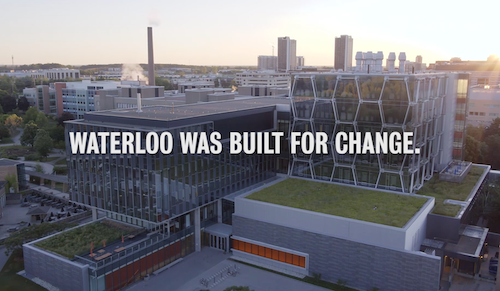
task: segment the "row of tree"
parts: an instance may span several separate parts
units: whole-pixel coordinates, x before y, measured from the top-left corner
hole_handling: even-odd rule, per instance
[[[476,163],[480,163],[492,165],[492,169],[500,170],[500,155],[498,155],[497,151],[500,147],[500,118],[496,118],[489,126],[475,126],[469,125],[467,128],[465,155],[464,159]]]

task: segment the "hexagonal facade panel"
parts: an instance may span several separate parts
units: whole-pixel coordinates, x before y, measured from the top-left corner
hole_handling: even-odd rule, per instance
[[[327,180],[329,176],[331,181],[409,192],[419,188],[423,180],[432,177],[433,160],[439,152],[439,142],[444,124],[443,115],[446,78],[430,74],[375,74],[371,75],[351,73],[321,73],[303,74],[295,76],[291,98],[293,109],[293,131],[301,131],[324,132],[328,134],[330,152],[326,155],[307,154],[299,153],[293,155],[293,162],[298,163],[291,171],[292,175],[309,175],[316,179]],[[387,153],[375,154],[365,153],[339,154],[336,150],[336,137],[339,132],[354,133],[359,132],[363,138],[366,132],[371,132],[374,138],[376,132],[385,132],[389,134],[394,131],[413,133],[413,143],[421,148],[422,154],[395,154]],[[313,169],[302,170],[309,167]]]
[[[362,100],[367,101],[379,101],[380,97],[384,83],[385,78],[382,76],[361,76],[358,80],[359,85],[360,89],[360,96]]]

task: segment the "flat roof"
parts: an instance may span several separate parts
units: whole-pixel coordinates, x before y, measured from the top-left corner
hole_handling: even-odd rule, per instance
[[[428,198],[368,189],[364,188],[291,178],[284,180],[247,196],[244,198],[265,202],[296,208],[354,219],[392,226],[397,227],[403,227],[423,206],[428,200]]]
[[[90,112],[85,112],[85,118],[95,116],[120,117],[165,121],[169,121],[224,113],[235,112],[243,110],[263,108],[275,106],[279,104],[285,104],[289,106],[290,102],[287,98],[277,97],[259,97],[257,98],[239,99],[189,104],[173,106],[165,105],[160,105],[143,107],[141,112],[137,112],[137,109],[118,109]]]
[[[457,183],[440,180],[437,174],[432,177],[429,181],[425,182],[421,189],[416,193],[418,194],[428,196],[435,197],[435,207],[431,213],[455,217],[461,208],[461,205],[447,203],[447,200],[461,201],[465,202],[470,196],[472,191],[480,180],[484,173],[489,168],[472,165],[471,169],[461,183]]]
[[[22,164],[22,162],[8,159],[4,158],[1,158],[0,161],[0,166],[10,166],[20,164]]]
[[[130,244],[128,236],[132,234],[136,237],[143,239],[144,235],[138,235],[144,229],[111,219],[104,219],[75,227],[56,234],[52,236],[35,241],[34,245],[39,248],[53,252],[69,259],[73,259],[75,255],[85,255],[90,253],[90,248],[92,244],[96,253],[101,249],[109,252],[109,248],[114,248],[117,244],[121,244],[121,237],[127,238],[123,244]],[[103,241],[106,242],[107,247],[103,247]]]

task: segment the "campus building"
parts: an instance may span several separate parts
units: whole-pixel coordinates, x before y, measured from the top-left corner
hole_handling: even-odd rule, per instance
[[[57,105],[56,90],[48,85],[38,85],[34,88],[27,88],[23,89],[23,94],[26,98],[31,106],[35,106],[38,110],[47,114],[56,115],[57,111]]]
[[[68,256],[43,248],[43,239],[24,245],[25,272],[64,289],[70,286],[72,290],[118,290],[146,276],[169,267],[183,257],[207,247],[230,251],[235,259],[300,277],[321,274],[323,279],[332,282],[345,279],[348,286],[364,290],[377,287],[383,290],[439,290],[441,279],[449,269],[477,276],[488,229],[468,225],[476,218],[471,209],[483,195],[488,181],[489,167],[462,162],[464,128],[466,107],[461,107],[467,99],[467,74],[440,73],[428,74],[339,72],[335,73],[295,73],[290,97],[236,97],[230,100],[171,106],[166,105],[145,107],[141,110],[127,109],[88,112],[80,119],[66,122],[67,150],[71,200],[105,212],[106,220],[133,227],[126,238],[94,250]],[[172,154],[128,155],[96,154],[71,154],[69,132],[141,132],[143,140],[150,131],[160,133],[168,131],[175,137]],[[339,155],[333,152],[333,135],[339,131],[372,132],[413,131],[414,145],[422,150],[420,155],[407,154]],[[229,132],[272,132],[285,132],[279,155],[229,154]],[[331,152],[323,155],[291,154],[287,140],[290,131],[320,131],[328,133]],[[178,137],[181,132],[210,133],[214,131],[221,132],[223,147],[222,154],[182,154]],[[64,277],[56,275],[57,270],[68,270]]]
[[[296,69],[297,65],[297,61],[296,50],[297,44],[296,40],[290,39],[287,35],[286,37],[279,37],[277,43],[277,70],[280,72],[288,72]]]
[[[77,119],[82,118],[86,112],[90,112],[98,110],[120,108],[119,104],[129,104],[126,99],[123,103],[118,100],[120,97],[124,98],[133,98],[132,101],[136,104],[137,93],[141,93],[143,98],[163,97],[164,86],[145,86],[145,82],[133,81],[96,81],[84,80],[80,82],[75,82],[55,83],[54,85],[57,98],[57,115],[59,116],[64,112],[71,113]],[[116,101],[114,97],[118,97]]]
[[[237,73],[235,80],[238,85],[245,86],[254,85],[271,86],[286,87],[290,87],[290,74],[286,73],[279,73],[272,71],[246,71],[248,72]]]
[[[34,79],[47,79],[52,80],[73,79],[77,79],[81,78],[80,70],[76,69],[60,68],[51,68],[53,69],[30,70],[24,70],[5,73],[0,73],[0,75],[4,75],[17,78],[30,77]]]
[[[343,35],[335,38],[334,68],[335,70],[350,71],[352,70],[353,48],[353,38],[348,35]]]
[[[278,57],[276,56],[271,56],[261,55],[259,56],[258,57],[258,66],[257,66],[259,71],[263,71],[268,70],[276,71],[277,67],[277,61]]]
[[[476,85],[469,88],[469,97],[468,112],[467,123],[476,126],[485,126],[489,125],[492,121],[500,116],[500,86],[494,85]]]

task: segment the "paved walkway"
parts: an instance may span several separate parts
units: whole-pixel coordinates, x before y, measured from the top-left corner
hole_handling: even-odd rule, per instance
[[[206,248],[202,248],[204,249],[200,252],[192,254],[184,258],[183,261],[156,276],[152,275],[148,281],[139,282],[131,286],[127,290],[133,291],[160,290],[178,290],[187,282],[208,270],[219,263],[227,259],[230,255],[214,249]]]
[[[35,170],[35,166],[38,164],[41,165],[42,168],[45,174],[52,174],[54,166],[55,165],[53,165],[49,163],[41,162],[27,161],[23,161],[25,165],[26,170]]]
[[[495,282],[489,281],[491,282],[481,280],[477,280],[470,278],[466,278],[455,274],[451,285],[449,289],[449,291],[495,291]]]
[[[188,256],[181,262],[156,276],[152,275],[149,280],[139,282],[127,288],[126,291],[147,291],[168,290],[191,291],[208,289],[199,282],[203,278],[209,278],[228,266],[233,266],[236,264],[240,269],[239,275],[226,277],[223,281],[209,289],[212,291],[221,291],[230,286],[249,286],[251,290],[262,291],[287,291],[291,290],[312,291],[326,291],[327,289],[313,285],[291,278],[239,263],[228,259],[232,255],[223,253],[222,251],[204,247],[201,252],[195,253]]]
[[[23,133],[23,129],[21,128],[19,128],[18,131],[19,131],[17,135],[12,138],[13,143],[5,144],[0,144],[0,147],[11,146],[16,145],[20,145],[20,138]]]

